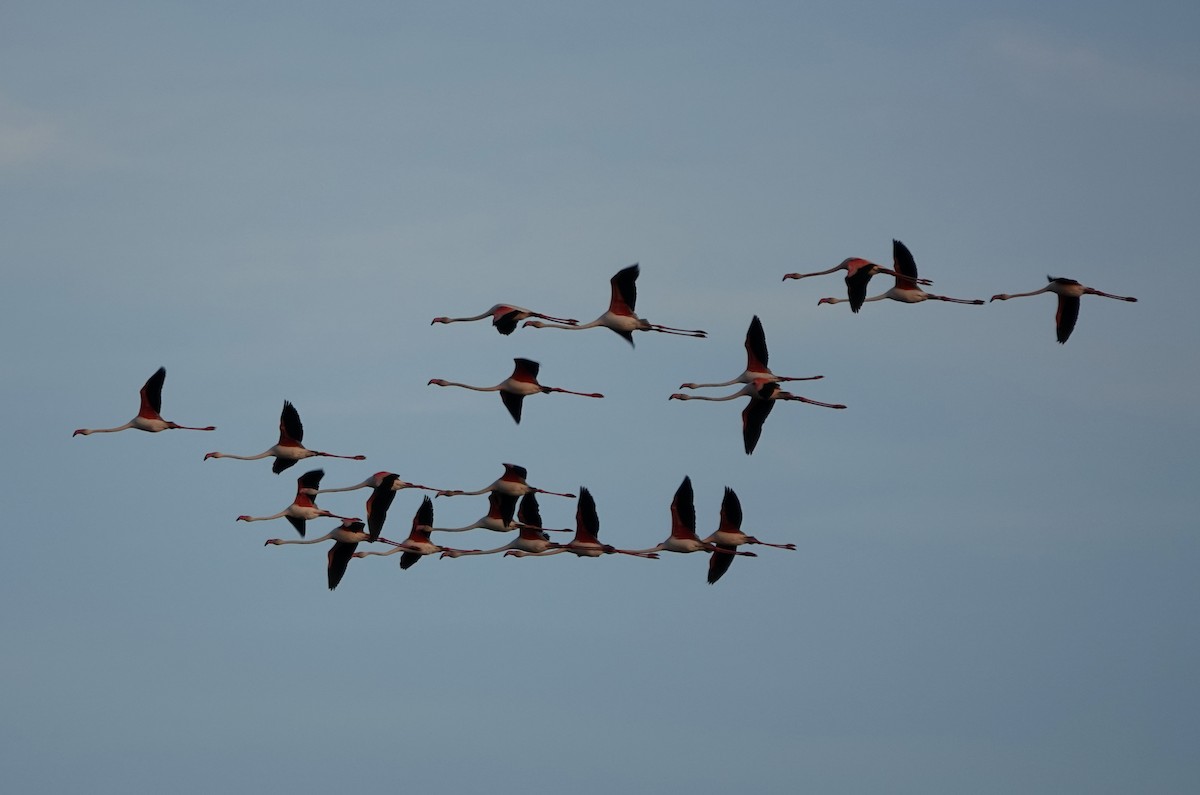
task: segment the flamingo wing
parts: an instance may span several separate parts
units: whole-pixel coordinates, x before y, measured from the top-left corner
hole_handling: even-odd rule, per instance
[[[1060,344],[1064,344],[1070,336],[1077,322],[1081,301],[1080,297],[1058,295],[1058,307],[1055,320],[1057,336],[1057,340]]]
[[[304,429],[297,410],[291,402],[285,401],[282,409],[280,421],[280,434],[279,445],[298,446],[303,442]]]
[[[305,538],[306,528],[306,520],[303,518],[292,516],[285,516],[286,520],[295,528],[301,538]]]
[[[733,552],[737,547],[732,545],[718,544],[718,549],[728,550],[728,552],[715,552],[710,555],[707,579],[708,584],[714,584],[721,578],[730,567],[735,556]]]
[[[758,398],[752,398],[742,413],[744,448],[747,455],[752,454],[761,436],[764,423],[774,407],[774,400]]]
[[[753,372],[767,372],[769,356],[764,331],[759,317],[755,315],[752,319],[746,335],[745,344],[747,355],[747,370]]]
[[[735,532],[740,531],[743,516],[739,498],[732,488],[726,487],[720,511],[720,521],[718,532],[727,531]]]
[[[671,503],[672,527],[671,535],[677,538],[691,538],[695,536],[696,518],[694,503],[694,492],[689,476],[685,476]]]
[[[432,528],[433,525],[434,513],[432,500],[426,495],[414,516],[411,529],[415,532],[420,528]]]
[[[612,287],[609,311],[615,314],[629,316],[635,313],[637,294],[636,281],[640,272],[640,266],[636,263],[617,272],[610,281]]]
[[[515,422],[519,424],[521,420],[522,409],[525,396],[501,390],[500,395],[502,401]]]
[[[323,469],[316,469],[305,473],[297,479],[297,487],[298,493],[307,490],[318,490],[322,479],[325,473]]]
[[[519,321],[524,314],[518,310],[511,310],[503,314],[498,315],[493,321],[493,325],[499,333],[506,336],[511,334],[517,327]]]
[[[351,542],[335,541],[327,555],[327,565],[328,587],[331,591],[336,588],[344,576],[359,542]]]
[[[400,567],[402,570],[406,570],[410,568],[424,556],[420,553],[411,551],[405,551],[401,553]]]
[[[288,459],[276,457],[272,465],[272,470],[274,474],[279,474],[293,466],[298,462],[294,459]]]
[[[852,312],[857,313],[865,301],[868,284],[873,274],[873,270],[870,264],[863,261],[865,265],[856,269],[850,269],[845,279],[847,287],[848,299]]]
[[[389,474],[382,478],[378,486],[374,488],[366,503],[367,523],[370,541],[375,542],[381,533],[386,519],[387,513],[397,493],[391,488],[399,476],[395,474]]]
[[[519,521],[523,524],[531,525],[538,528],[542,527],[543,523],[540,511],[540,507],[537,500],[535,492],[530,492],[521,497],[518,514]]]
[[[576,514],[576,540],[582,542],[598,542],[598,536],[600,525],[598,514],[594,499],[587,488],[581,486]]]
[[[893,247],[894,269],[901,275],[896,277],[896,287],[903,289],[916,289],[916,280],[918,276],[917,266],[914,258],[908,248],[901,241],[893,239]]]
[[[514,370],[511,376],[513,380],[536,384],[540,366],[538,362],[524,358],[514,358],[515,365]]]
[[[138,416],[149,419],[159,419],[161,408],[161,394],[166,374],[165,367],[160,367],[147,381],[140,391],[141,404]]]

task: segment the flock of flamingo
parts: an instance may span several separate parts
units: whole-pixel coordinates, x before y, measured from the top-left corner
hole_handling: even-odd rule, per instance
[[[571,533],[571,529],[543,527],[537,494],[576,498],[574,494],[548,491],[528,484],[526,468],[506,462],[503,477],[477,491],[437,489],[403,480],[395,473],[378,472],[354,486],[320,489],[324,473],[320,468],[300,475],[293,502],[273,516],[238,516],[237,521],[254,522],[285,518],[298,533],[299,539],[267,539],[266,545],[333,543],[327,554],[327,585],[331,591],[340,584],[352,559],[400,554],[400,568],[406,570],[429,554],[446,558],[494,554],[519,557],[543,557],[567,552],[583,558],[616,554],[657,560],[660,552],[709,554],[708,584],[717,583],[737,556],[755,557],[756,553],[738,547],[756,545],[795,550],[794,543],[765,543],[741,531],[742,507],[734,490],[726,486],[717,530],[703,539],[698,536],[691,478],[685,476],[671,503],[671,532],[665,541],[647,549],[623,550],[599,541],[600,522],[594,498],[585,486],[579,490],[573,539],[564,543],[551,541],[550,533]],[[746,369],[735,378],[719,383],[683,383],[681,390],[745,385],[733,393],[716,397],[675,392],[669,399],[720,401],[750,398],[741,415],[744,452],[752,455],[775,401],[795,401],[833,409],[846,409],[845,405],[818,401],[782,390],[780,383],[820,379],[824,376],[781,376],[771,372],[762,322],[754,316],[745,337]],[[478,315],[460,318],[436,317],[430,325],[490,319],[498,333],[509,336],[520,326],[572,330],[606,327],[633,345],[635,330],[702,338],[707,332],[653,324],[636,315],[638,264],[619,270],[612,278],[609,309],[590,323],[538,313],[510,304],[498,304]],[[820,298],[818,305],[848,303],[856,314],[865,303],[888,299],[910,304],[930,300],[982,306],[984,300],[951,298],[923,291],[932,281],[919,278],[915,261],[905,244],[893,240],[893,269],[856,257],[822,272],[785,274],[784,281],[846,271],[847,298]],[[471,525],[455,528],[435,527],[433,501],[426,495],[413,518],[408,538],[397,543],[381,536],[395,492],[411,488],[437,492],[436,496],[488,495],[489,512]],[[365,460],[363,455],[340,455],[304,448],[304,428],[295,405],[284,401],[277,444],[254,456],[210,451],[203,458],[253,460],[273,457],[272,471],[278,475],[305,458],[320,457]],[[604,395],[539,384],[539,363],[518,357],[511,375],[495,386],[476,386],[434,378],[427,385],[498,392],[513,421],[520,423],[525,396],[559,392],[597,399]],[[1055,322],[1057,341],[1065,344],[1077,323],[1081,298],[1089,294],[1133,303],[1137,298],[1108,294],[1070,279],[1047,277],[1047,285],[1031,292],[993,295],[992,302],[1053,292],[1058,298]],[[213,431],[215,426],[185,426],[161,418],[161,398],[167,370],[160,368],[142,386],[139,413],[124,426],[75,430],[75,436],[135,429],[154,433],[174,429]],[[518,534],[502,546],[490,549],[458,549],[435,544],[431,534],[478,530]],[[365,505],[366,520],[339,515],[316,506],[317,494],[371,489]],[[895,277],[895,284],[884,293],[867,298],[868,282],[879,272]],[[320,537],[306,538],[307,522],[325,518],[338,520],[340,525]],[[357,551],[360,543],[380,543],[391,548],[386,551]]]

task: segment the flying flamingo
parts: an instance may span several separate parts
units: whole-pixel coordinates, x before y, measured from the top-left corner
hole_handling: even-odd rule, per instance
[[[319,494],[350,491],[366,488],[376,489],[387,476],[394,476],[395,473],[380,471],[360,483],[346,487],[326,489],[320,489],[315,493]],[[433,491],[439,490],[415,483],[405,482],[396,475],[391,487],[393,491],[399,491],[404,489],[411,488]]]
[[[431,325],[440,323],[445,324],[460,322],[471,322],[491,317],[493,325],[500,334],[509,335],[516,329],[519,321],[532,317],[576,326],[580,321],[573,319],[561,318],[538,313],[515,305],[503,304],[497,304],[481,314],[471,317],[456,318],[444,317],[436,317],[431,321]]]
[[[524,466],[508,463],[502,463],[505,471],[503,476],[484,488],[474,491],[452,490],[439,491],[436,496],[474,496],[492,492],[496,492],[515,497],[520,497],[531,492],[536,493],[575,498],[575,494],[553,492],[529,485],[526,480],[528,472]]]
[[[307,540],[294,540],[268,539],[264,545],[304,544],[314,544],[329,540],[335,541],[327,555],[327,573],[329,590],[334,590],[342,579],[358,543],[372,540],[363,522],[356,519],[344,519],[339,527],[321,537]],[[396,543],[379,537],[375,540],[394,545]]]
[[[726,486],[720,513],[720,521],[718,530],[703,540],[731,552],[742,544],[769,546],[782,549],[796,550],[795,543],[779,544],[763,542],[752,536],[747,535],[740,530],[743,516],[740,501],[734,491]],[[708,577],[708,583],[712,584],[718,581],[728,569],[732,562],[734,556],[728,555],[713,555],[710,559]]]
[[[433,503],[429,497],[425,496],[413,519],[411,532],[407,538],[386,552],[360,551],[353,552],[353,557],[361,558],[373,555],[384,556],[401,553],[400,568],[405,571],[425,556],[441,552],[448,549],[432,542],[429,535],[433,529]]]
[[[620,335],[633,346],[634,342],[632,334],[635,331],[651,331],[702,338],[707,336],[705,331],[679,329],[650,323],[634,314],[637,296],[636,283],[640,270],[639,264],[634,264],[617,272],[611,279],[611,297],[608,310],[594,321],[585,324],[561,325],[534,320],[527,320],[523,325],[538,328],[555,328],[573,330],[579,330],[597,327],[606,327]]]
[[[889,269],[861,258],[846,258],[842,263],[828,270],[814,273],[790,273],[783,276],[783,280],[798,279],[829,274],[844,269],[847,273],[845,280],[848,292],[848,298],[852,311],[857,313],[866,298],[867,284],[875,273],[884,273],[899,277],[900,273],[895,270]],[[915,279],[918,283],[926,285],[932,284],[932,281],[925,279]],[[898,241],[893,241],[894,252]]]
[[[305,535],[307,521],[323,517],[342,519],[349,519],[317,507],[315,499],[324,471],[319,469],[302,474],[297,480],[297,491],[293,502],[280,512],[271,516],[257,517],[242,515],[237,517],[237,521],[251,522],[272,520],[284,517],[297,531],[302,539]]]
[[[154,433],[170,429],[181,429],[207,431],[214,431],[216,426],[199,427],[185,426],[172,422],[163,420],[160,415],[161,407],[161,394],[166,375],[165,367],[160,367],[146,382],[140,390],[140,408],[138,414],[127,423],[118,427],[102,429],[92,429],[82,428],[74,431],[72,436],[117,432],[131,428]]]
[[[695,531],[696,523],[693,488],[689,476],[685,476],[673,499],[671,506],[672,527],[670,536],[663,542],[649,549],[634,551],[638,554],[665,551],[681,553],[706,552],[724,555],[736,555],[756,557],[754,552],[723,549],[712,543],[700,540]]]
[[[431,379],[427,385],[450,386],[485,392],[498,391],[505,406],[516,423],[520,423],[523,401],[526,396],[541,393],[564,393],[593,398],[603,398],[603,394],[578,392],[562,388],[545,386],[538,383],[537,378],[540,367],[539,363],[523,358],[514,358],[515,367],[511,376],[499,384],[489,387],[481,387],[438,379]]]
[[[527,557],[532,556],[546,556],[568,552],[580,557],[599,557],[604,555],[617,553],[647,558],[658,559],[658,554],[653,552],[635,552],[618,549],[611,545],[601,543],[598,539],[600,523],[594,499],[587,488],[581,486],[576,514],[576,533],[573,539],[565,544],[556,544],[553,548],[538,552],[530,552],[514,548],[505,552],[505,556]]]
[[[520,530],[517,538],[498,548],[487,550],[461,550],[445,549],[439,557],[457,558],[462,556],[494,554],[511,550],[517,550],[534,553],[542,552],[560,546],[550,541],[541,523],[540,511],[537,504],[536,494],[528,493],[521,500],[519,521],[516,526]]]
[[[974,305],[983,305],[985,301],[978,299],[956,299],[924,292],[918,285],[919,282],[916,263],[908,248],[901,241],[893,240],[894,256],[897,273],[895,286],[880,295],[862,299],[864,301],[874,301],[889,299],[905,303],[918,303],[927,300],[933,300]],[[842,303],[849,299],[854,309],[854,299],[822,298],[817,305]]]
[[[1048,283],[1046,287],[1029,293],[1013,294],[999,294],[992,297],[991,301],[1030,296],[1046,292],[1054,292],[1058,297],[1058,309],[1055,320],[1058,343],[1064,344],[1070,336],[1078,318],[1081,296],[1092,295],[1130,302],[1136,302],[1138,298],[1109,294],[1083,285],[1072,279],[1047,276]]]
[[[744,343],[747,356],[747,367],[739,376],[725,382],[704,384],[690,382],[682,384],[680,388],[690,389],[728,386],[738,383],[749,383],[756,380],[766,380],[780,382],[823,379],[822,375],[803,377],[785,377],[774,374],[768,367],[769,356],[764,331],[759,317],[755,314],[749,326]]]
[[[488,496],[489,504],[488,514],[468,526],[456,528],[432,528],[439,532],[463,532],[479,528],[485,529],[497,532],[508,532],[514,529],[513,520],[518,498],[512,495],[492,491]]]
[[[742,417],[744,448],[747,455],[752,454],[761,436],[763,426],[777,400],[796,401],[834,409],[845,409],[846,405],[821,402],[781,390],[777,382],[762,379],[753,381],[735,393],[720,397],[710,397],[677,393],[671,395],[668,399],[689,400],[701,400],[717,402],[732,400],[748,395],[751,399],[743,410]]]
[[[211,458],[228,458],[242,460],[255,460],[272,456],[276,459],[273,464],[272,471],[278,474],[289,468],[302,459],[315,456],[341,458],[353,460],[366,460],[364,455],[347,456],[331,454],[307,449],[302,445],[304,430],[298,412],[291,402],[284,401],[280,422],[280,435],[278,443],[260,454],[249,456],[244,456],[219,452],[210,452],[205,455],[204,460]]]

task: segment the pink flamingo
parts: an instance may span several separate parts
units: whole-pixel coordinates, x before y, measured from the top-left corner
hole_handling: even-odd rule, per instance
[[[863,298],[862,302],[889,299],[904,303],[918,303],[928,300],[934,300],[973,305],[984,305],[984,301],[977,299],[956,299],[924,292],[918,285],[919,280],[915,260],[906,246],[898,240],[893,241],[895,265],[897,272],[895,286],[884,293],[870,298]],[[817,305],[834,304],[850,301],[853,309],[854,303],[853,299],[821,298]]]
[[[523,325],[538,328],[555,328],[571,330],[580,330],[597,327],[606,327],[623,337],[632,347],[634,343],[632,335],[634,331],[652,331],[670,334],[703,338],[707,336],[705,331],[679,329],[651,323],[635,314],[637,296],[636,281],[640,272],[640,265],[634,264],[617,272],[610,280],[611,296],[608,310],[595,320],[585,324],[561,325],[533,320],[527,320]]]
[[[486,311],[476,316],[459,318],[441,317],[436,317],[431,321],[431,325],[440,323],[445,324],[460,322],[469,322],[481,320],[490,317],[495,328],[501,335],[510,335],[517,327],[519,321],[532,317],[576,326],[580,321],[573,319],[561,318],[538,313],[518,306],[506,304],[497,304]]]
[[[293,502],[280,512],[271,516],[257,517],[242,515],[237,517],[237,521],[253,522],[273,520],[279,518],[285,518],[296,530],[302,539],[305,535],[307,521],[324,517],[335,518],[345,520],[349,518],[337,515],[317,507],[315,499],[324,471],[319,469],[302,474],[297,480],[297,491]]]
[[[736,555],[756,557],[756,553],[744,551],[722,549],[715,544],[699,539],[695,531],[696,523],[693,488],[689,477],[685,476],[673,499],[671,506],[672,527],[670,536],[663,542],[649,549],[635,551],[635,553],[648,553],[666,551],[681,553],[705,552],[725,555]]]
[[[734,490],[726,486],[720,513],[719,529],[703,540],[732,553],[740,544],[761,545],[794,551],[796,547],[794,543],[780,544],[762,542],[752,536],[747,535],[740,530],[743,516],[740,502]],[[732,563],[733,554],[712,555],[709,562],[708,583],[713,584],[721,578]]]
[[[502,463],[505,470],[503,476],[484,488],[474,491],[452,490],[439,491],[436,496],[472,496],[495,492],[515,497],[520,497],[531,492],[536,493],[575,498],[575,494],[554,492],[529,485],[526,480],[528,472],[526,467],[509,463]]]
[[[401,552],[400,567],[403,571],[408,569],[425,556],[441,552],[450,549],[431,542],[430,534],[433,529],[433,503],[429,497],[425,496],[413,519],[411,531],[407,538],[386,552],[362,551],[353,553],[353,557],[362,558],[369,556],[386,556]]]
[[[747,455],[752,454],[761,436],[763,427],[777,400],[795,401],[835,409],[845,409],[846,405],[821,402],[781,390],[776,381],[755,380],[736,392],[722,397],[709,397],[679,393],[672,394],[668,399],[686,400],[701,400],[717,402],[732,400],[745,396],[752,398],[742,412],[744,448]]]
[[[999,294],[992,297],[991,301],[999,300],[1003,301],[1011,298],[1032,296],[1047,292],[1055,293],[1058,297],[1058,308],[1055,319],[1057,340],[1060,344],[1064,344],[1070,336],[1077,321],[1081,297],[1085,295],[1094,295],[1129,302],[1136,302],[1138,298],[1109,294],[1083,285],[1072,279],[1047,276],[1048,284],[1042,289],[1027,293],[1015,294]]]
[[[212,458],[228,458],[240,460],[256,460],[272,456],[276,458],[271,470],[277,475],[294,465],[298,461],[313,456],[340,458],[354,460],[366,460],[364,455],[347,456],[331,454],[307,449],[302,445],[304,430],[298,412],[291,402],[284,401],[280,422],[280,435],[278,443],[262,453],[256,455],[246,456],[217,452],[210,452],[205,455],[204,460]]]
[[[140,391],[140,408],[138,414],[126,424],[114,428],[96,429],[81,428],[74,431],[72,436],[117,432],[132,428],[143,431],[155,433],[170,429],[179,429],[205,431],[215,431],[215,426],[198,427],[186,426],[164,420],[161,416],[161,394],[166,374],[165,367],[160,367],[145,383]]]
[[[316,492],[318,494],[351,491],[366,488],[376,489],[384,479],[390,476],[395,476],[391,487],[394,492],[409,488],[433,491],[439,491],[434,488],[414,483],[407,482],[401,479],[392,472],[380,471],[360,483],[346,487],[326,489],[321,489]]]
[[[680,388],[693,389],[697,388],[730,386],[736,383],[748,383],[758,380],[782,382],[823,379],[822,375],[803,377],[788,377],[775,375],[768,366],[769,356],[764,331],[759,317],[754,315],[748,329],[744,343],[747,356],[747,367],[739,376],[725,382],[701,384],[691,382],[682,384]]]
[[[545,386],[538,383],[537,378],[540,367],[539,363],[523,358],[514,358],[515,367],[511,376],[499,384],[489,387],[482,387],[432,378],[427,385],[459,387],[476,391],[498,391],[505,406],[516,423],[520,423],[523,401],[526,396],[541,393],[564,393],[593,398],[603,398],[603,394],[578,392],[562,388]]]
[[[848,300],[854,313],[858,312],[866,297],[867,286],[872,276],[878,273],[884,273],[899,277],[900,273],[861,258],[846,258],[842,263],[828,270],[814,273],[791,273],[784,275],[783,280],[798,279],[829,274],[844,269],[847,273],[845,280],[848,292]],[[929,279],[914,279],[921,284],[933,284]],[[897,241],[893,241],[894,255]]]
[[[445,549],[439,557],[457,558],[462,556],[494,554],[511,550],[519,550],[527,552],[542,552],[559,546],[550,540],[542,523],[535,493],[528,493],[521,500],[519,522],[514,525],[519,529],[519,536],[507,544],[497,548],[488,550],[455,550]],[[565,530],[560,532],[570,532]]]
[[[359,543],[371,541],[370,534],[366,532],[364,523],[357,519],[344,519],[339,527],[321,537],[307,540],[294,540],[268,539],[264,545],[304,544],[314,544],[329,540],[335,541],[327,555],[327,570],[328,588],[333,591],[338,586]],[[376,540],[393,545],[397,543],[382,538]]]
[[[618,549],[609,544],[602,544],[598,538],[600,523],[594,499],[587,488],[581,486],[576,514],[576,533],[573,539],[565,544],[555,544],[552,548],[539,552],[529,552],[522,549],[509,549],[504,556],[526,557],[533,556],[546,556],[568,552],[580,557],[596,557],[617,553],[646,558],[658,559],[658,554],[653,552],[636,552]]]

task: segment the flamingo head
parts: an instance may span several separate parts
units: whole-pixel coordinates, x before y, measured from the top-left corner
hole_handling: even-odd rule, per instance
[[[90,435],[90,430],[82,428],[74,431],[72,436],[85,435]]]
[[[821,298],[818,302],[818,306],[825,304],[834,304],[838,303],[838,299],[834,298]]]
[[[450,322],[450,319],[447,317],[436,317],[431,320],[431,325],[441,323],[445,324]]]
[[[219,452],[210,452],[205,454],[204,459],[205,460],[212,458],[220,458],[223,454]]]
[[[527,327],[542,328],[546,325],[542,321],[532,320],[526,320],[522,325],[522,327]]]
[[[427,385],[431,385],[446,386],[447,382],[443,379],[434,378],[428,381]]]
[[[691,396],[686,394],[680,393],[675,393],[669,396],[668,400],[675,399],[682,400],[686,401],[691,399]]]

